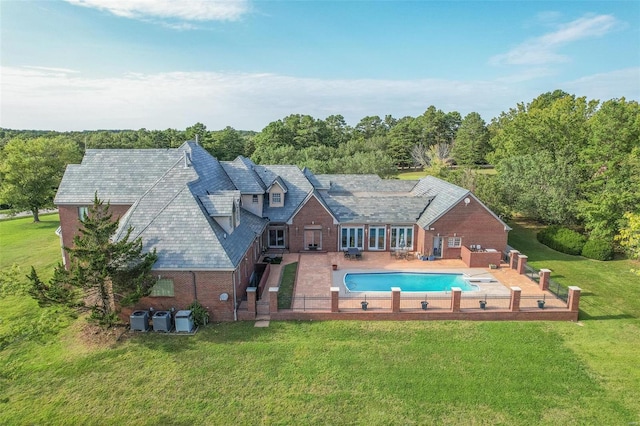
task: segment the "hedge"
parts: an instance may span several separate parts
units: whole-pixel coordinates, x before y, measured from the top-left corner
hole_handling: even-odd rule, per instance
[[[570,229],[554,225],[555,226],[550,226],[538,232],[537,237],[538,241],[551,248],[560,252],[573,255],[581,255],[586,242],[586,237],[575,231]]]

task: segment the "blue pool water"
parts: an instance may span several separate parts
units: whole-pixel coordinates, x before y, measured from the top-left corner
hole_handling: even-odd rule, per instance
[[[477,286],[472,285],[463,279],[462,274],[444,273],[430,273],[387,272],[383,273],[347,273],[344,277],[344,284],[348,291],[353,292],[376,291],[391,291],[391,287],[400,287],[403,292],[425,292],[450,291],[452,287],[458,287],[465,291],[473,291],[478,289]]]

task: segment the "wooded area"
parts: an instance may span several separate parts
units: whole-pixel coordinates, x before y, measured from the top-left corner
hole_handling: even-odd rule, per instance
[[[640,111],[639,102],[616,99],[601,102],[557,91],[542,94],[528,103],[520,103],[487,123],[475,111],[463,117],[456,111],[446,112],[431,105],[418,117],[366,116],[352,128],[340,114],[318,119],[308,115],[294,114],[268,124],[260,133],[229,128],[210,132],[202,122],[183,130],[106,130],[75,132],[28,131],[0,129],[0,146],[3,152],[0,162],[0,201],[6,207],[32,211],[49,205],[66,163],[78,161],[86,148],[160,148],[179,147],[185,140],[198,138],[199,143],[219,160],[231,160],[240,155],[249,157],[258,164],[295,164],[318,173],[374,173],[386,178],[396,177],[400,168],[414,167],[474,191],[491,209],[504,218],[518,213],[546,224],[559,224],[574,228],[591,237],[621,244],[631,239],[620,237],[631,232],[640,212]],[[495,166],[496,173],[492,175],[477,173],[476,168],[487,164]],[[25,194],[27,175],[33,180],[52,179],[41,185],[29,184],[30,195]],[[35,157],[46,158],[48,163],[60,165],[45,168],[38,166]]]

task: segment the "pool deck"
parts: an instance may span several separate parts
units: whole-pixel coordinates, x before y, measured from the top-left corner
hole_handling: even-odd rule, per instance
[[[519,274],[504,264],[498,269],[493,270],[488,268],[468,268],[461,259],[446,259],[431,261],[423,261],[416,259],[396,259],[387,252],[363,252],[363,260],[351,260],[344,258],[343,253],[287,253],[283,255],[283,261],[281,265],[273,265],[266,287],[277,287],[280,279],[282,266],[295,262],[299,262],[296,286],[294,290],[295,296],[307,296],[330,297],[330,287],[340,287],[340,297],[362,297],[362,292],[349,293],[344,291],[343,280],[345,273],[360,271],[366,272],[379,271],[395,271],[460,273],[483,278],[491,277],[496,280],[489,282],[472,282],[480,287],[480,294],[501,295],[508,295],[512,286],[520,287],[523,296],[532,295],[539,295],[543,293],[536,284],[527,277]],[[558,300],[548,292],[548,306],[565,306],[563,301]],[[334,272],[331,264],[336,264],[339,268]]]

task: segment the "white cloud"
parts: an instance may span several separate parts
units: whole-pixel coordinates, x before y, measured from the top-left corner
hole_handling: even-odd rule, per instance
[[[176,19],[182,21],[199,21],[236,20],[249,11],[249,5],[248,0],[64,0],[74,5],[87,7],[110,12],[115,15],[135,19]],[[183,28],[186,25],[171,24]]]
[[[491,64],[528,65],[541,65],[569,61],[568,57],[557,52],[562,47],[572,42],[594,37],[599,37],[611,31],[619,23],[612,15],[598,15],[581,18],[560,26],[556,31],[534,38],[527,40],[506,53],[494,56],[490,60]]]
[[[270,122],[295,113],[309,114],[317,118],[325,118],[332,114],[342,114],[352,126],[365,116],[391,114],[396,117],[421,115],[430,104],[445,111],[459,111],[463,116],[472,111],[479,112],[487,121],[520,102],[527,102],[544,92],[559,87],[527,87],[508,81],[462,81],[438,79],[406,80],[375,80],[371,79],[331,80],[292,77],[269,74],[194,72],[180,72],[149,74],[134,73],[110,78],[88,78],[79,73],[63,73],[40,68],[13,68],[1,67],[1,94],[0,127],[19,129],[79,130],[88,129],[161,129],[172,128],[183,129],[199,121],[214,131],[229,126],[245,130],[260,130]],[[599,99],[625,96],[638,99],[637,69],[596,76],[571,83],[576,90],[597,83],[602,89]],[[608,87],[614,91],[609,95],[605,92]]]
[[[565,83],[562,87],[567,92],[582,96],[586,96],[589,99],[597,99],[603,101],[615,98],[620,98],[624,97],[628,100],[640,100],[640,67],[634,67],[605,73],[601,73],[583,77],[579,79]]]

